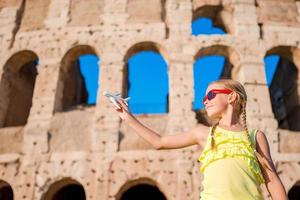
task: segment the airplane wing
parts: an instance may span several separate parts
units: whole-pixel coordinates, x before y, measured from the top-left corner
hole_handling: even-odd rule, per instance
[[[114,96],[119,97],[121,97],[121,94],[119,93],[114,93]]]

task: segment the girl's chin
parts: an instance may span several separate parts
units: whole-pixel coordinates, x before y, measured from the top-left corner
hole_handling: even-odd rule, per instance
[[[216,120],[220,118],[221,117],[217,114],[219,113],[213,113],[207,112],[207,116],[212,120]]]
[[[216,115],[216,113],[211,112],[207,112],[207,116],[210,117],[215,117]]]

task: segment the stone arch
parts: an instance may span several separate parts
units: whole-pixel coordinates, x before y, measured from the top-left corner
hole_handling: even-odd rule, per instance
[[[13,190],[11,186],[6,182],[0,179],[0,199],[3,200],[12,200],[14,199]]]
[[[161,191],[157,183],[154,181],[148,178],[140,178],[135,180],[129,181],[122,186],[116,195],[116,200],[123,200],[128,199],[125,197],[129,197],[133,198],[133,194],[135,198],[139,199],[143,199],[148,200],[152,199],[161,200],[167,200],[167,198],[165,194]],[[142,192],[143,198],[137,198],[139,197],[138,195],[142,195],[138,192]]]
[[[1,97],[0,104],[0,127],[19,126],[23,126],[26,124],[32,104],[32,100],[35,82],[37,74],[38,57],[36,53],[32,51],[28,50],[24,50],[15,53],[8,59],[4,66],[0,84],[0,89]],[[21,97],[22,101],[23,99],[23,104],[17,103]]]
[[[69,178],[64,178],[60,180],[55,182],[51,185],[50,186],[47,191],[42,197],[41,200],[63,200],[67,198],[67,199],[78,200],[85,200],[86,198],[86,196],[84,188],[79,182],[73,179]]]
[[[232,23],[228,23],[230,22],[232,17],[230,12],[226,8],[221,5],[201,5],[203,6],[194,7],[193,11],[192,20],[193,21],[199,18],[206,17],[206,18],[210,18],[212,21],[214,26],[221,28],[227,33],[232,33],[233,31]]]
[[[229,78],[233,79],[237,79],[237,72],[240,65],[240,57],[238,53],[231,47],[223,45],[212,45],[214,46],[204,47],[202,48],[195,54],[194,59],[195,64],[197,60],[203,57],[208,56],[216,56],[214,55],[220,56],[224,56],[225,60],[223,71],[220,78],[222,79],[224,78],[229,79]],[[213,122],[209,120],[204,109],[200,109],[196,111],[196,118],[199,123],[203,123],[209,125]]]
[[[300,97],[299,99],[300,91],[300,78],[299,70],[300,64],[300,50],[295,47],[289,46],[278,46],[273,48],[272,48],[267,51],[265,57],[272,55],[276,55],[280,56],[277,68],[275,72],[273,80],[269,87],[270,94],[273,113],[278,122],[278,127],[285,129],[300,131],[300,126],[295,119],[300,118]],[[290,77],[287,79],[284,77]]]
[[[122,92],[123,96],[128,96],[129,85],[128,76],[128,62],[130,58],[136,54],[137,54],[144,51],[152,51],[162,56],[167,66],[167,74],[169,70],[168,62],[167,58],[168,58],[167,54],[164,48],[160,45],[154,42],[150,41],[143,41],[145,42],[140,42],[133,45],[133,46],[128,49],[124,57],[124,64],[125,64],[123,72],[123,83]],[[169,110],[168,107],[168,98],[167,101],[167,111]]]
[[[201,57],[205,56],[214,55],[218,55],[223,56],[228,59],[228,62],[230,62],[232,66],[231,67],[232,71],[233,70],[230,75],[233,78],[237,77],[235,73],[240,66],[240,56],[238,52],[232,47],[224,45],[211,45],[213,46],[204,47],[199,50],[195,55],[194,57],[194,61],[195,61]]]
[[[287,59],[288,59],[295,64],[297,68],[300,68],[300,49],[298,47],[292,46],[283,45],[280,45],[273,47],[267,50],[265,55],[267,56],[268,55],[277,54]]]
[[[153,51],[162,55],[162,56],[168,64],[168,56],[166,50],[159,44],[155,42],[151,41],[142,41],[144,42],[139,42],[131,46],[127,51],[124,57],[124,61],[126,64],[130,57],[131,57],[135,54],[142,51]]]
[[[67,51],[63,58],[61,62],[58,84],[57,88],[55,104],[55,111],[64,111],[72,108],[78,105],[82,105],[86,104],[87,94],[86,87],[81,74],[79,70],[79,65],[78,60],[79,56],[87,54],[92,54],[98,56],[96,52],[95,48],[88,45],[78,45],[73,47]]]

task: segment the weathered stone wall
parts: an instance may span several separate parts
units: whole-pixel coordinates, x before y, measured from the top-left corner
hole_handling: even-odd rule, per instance
[[[258,128],[266,133],[270,143],[273,158],[287,191],[300,179],[300,159],[299,132],[279,129],[273,113],[266,79],[263,58],[271,52],[285,54],[279,50],[289,46],[289,57],[299,69],[300,17],[298,1],[287,0],[159,0],[87,0],[0,0],[0,95],[0,168],[0,179],[10,184],[14,193],[14,199],[31,200],[46,199],[49,190],[53,193],[62,187],[75,182],[84,186],[87,200],[99,199],[118,200],[124,191],[134,185],[141,183],[156,185],[163,193],[168,200],[199,199],[202,176],[199,172],[199,164],[196,160],[202,149],[197,147],[166,151],[155,151],[124,124],[120,120],[112,105],[101,95],[103,90],[114,91],[124,91],[126,77],[127,60],[135,53],[144,50],[153,50],[159,52],[168,64],[169,91],[168,114],[137,116],[144,123],[163,135],[179,133],[195,126],[197,122],[192,106],[194,96],[193,79],[193,65],[196,59],[202,56],[217,54],[227,57],[233,68],[230,76],[244,84],[248,94],[247,113],[249,126]],[[96,106],[90,107],[78,106],[63,112],[64,83],[63,78],[67,68],[78,56],[85,53],[93,53],[101,58],[98,98]],[[15,127],[4,127],[4,121],[9,112],[9,89],[7,69],[14,69],[38,58],[39,59],[30,112],[26,124]],[[206,35],[192,36],[191,31],[191,20],[200,16],[210,16],[229,33],[225,35]],[[298,74],[298,100],[300,92],[300,79]],[[22,97],[18,103],[22,105]]]

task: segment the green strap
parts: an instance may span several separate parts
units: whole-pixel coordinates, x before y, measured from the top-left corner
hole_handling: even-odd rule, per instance
[[[251,129],[249,135],[250,133],[250,136],[251,142],[254,147],[255,149],[256,147],[256,136],[255,138],[257,130],[258,129]]]

